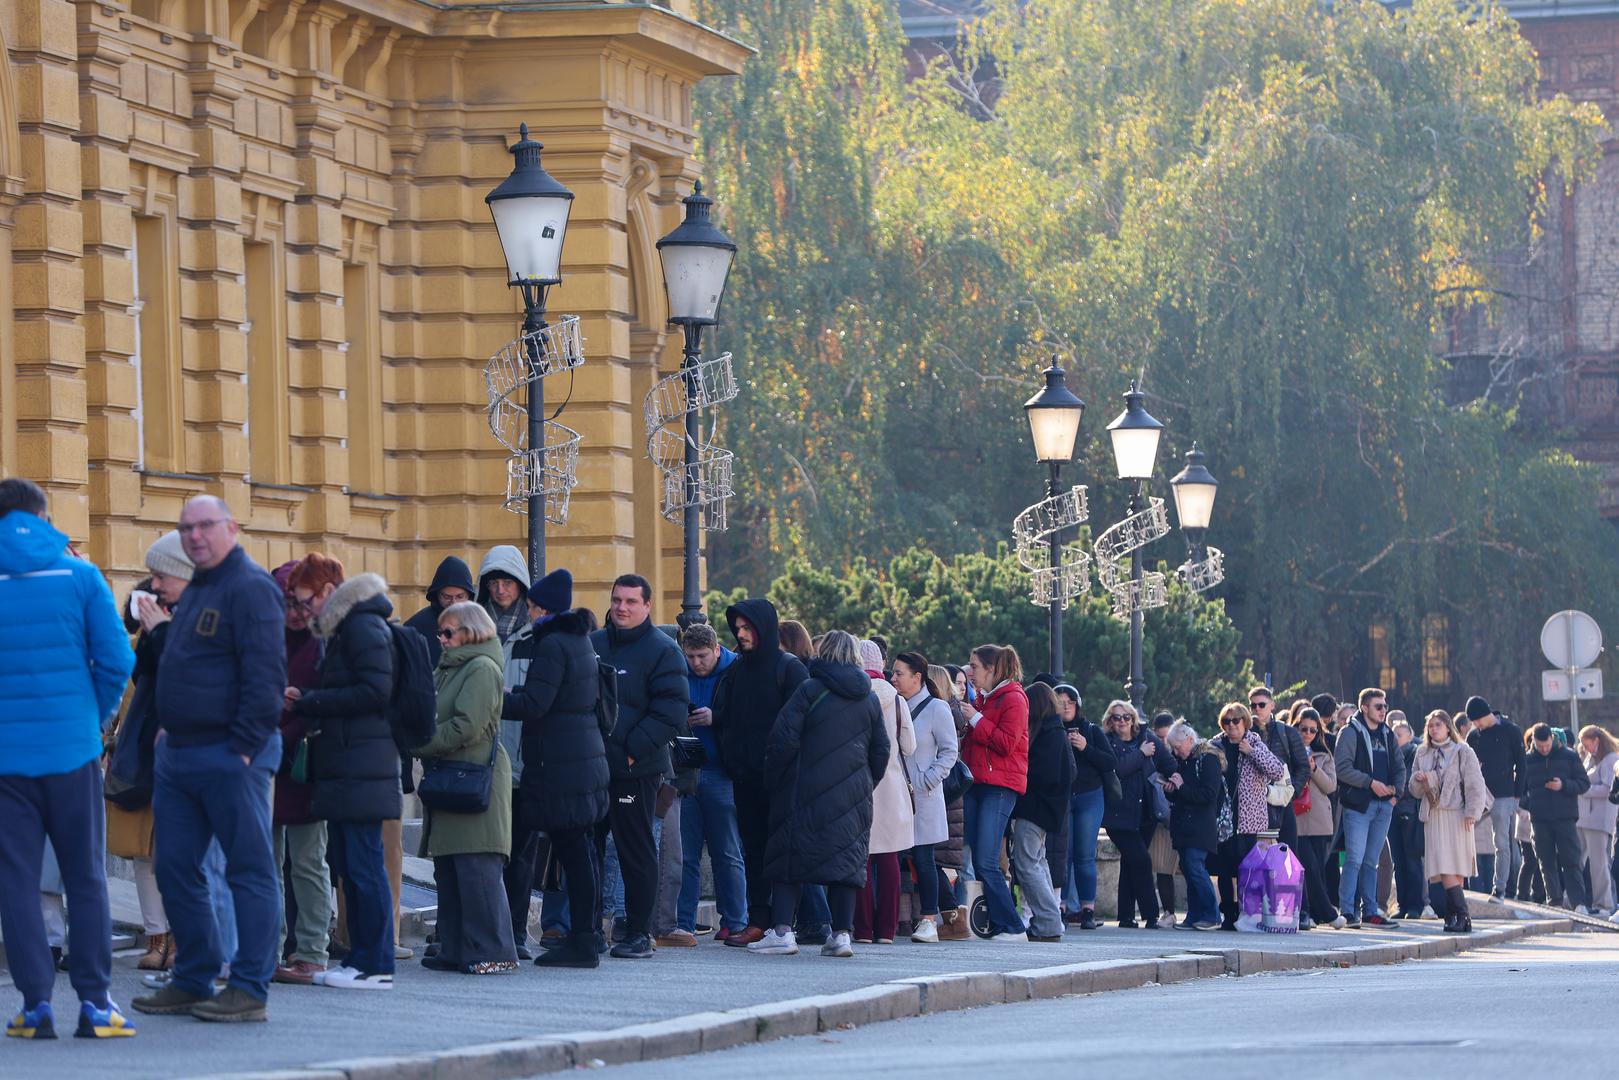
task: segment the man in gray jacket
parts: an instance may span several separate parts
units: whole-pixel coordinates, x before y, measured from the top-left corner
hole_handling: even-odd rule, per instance
[[[1383,689],[1367,688],[1360,692],[1357,711],[1339,733],[1334,755],[1342,813],[1344,860],[1340,881],[1340,915],[1333,925],[1338,928],[1368,926],[1391,927],[1399,924],[1383,915],[1377,901],[1377,868],[1392,821],[1395,801],[1406,785],[1406,770],[1397,743],[1385,721],[1388,709]]]

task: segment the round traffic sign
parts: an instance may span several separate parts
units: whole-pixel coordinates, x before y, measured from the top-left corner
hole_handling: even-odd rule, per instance
[[[1563,670],[1588,667],[1599,657],[1602,647],[1602,634],[1596,621],[1587,613],[1575,610],[1565,610],[1552,615],[1544,625],[1540,637],[1543,654],[1553,666]]]

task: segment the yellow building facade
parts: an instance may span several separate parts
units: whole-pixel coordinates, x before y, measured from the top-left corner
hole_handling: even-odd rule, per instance
[[[494,543],[524,544],[525,519],[502,509],[507,455],[488,431],[483,365],[522,322],[484,197],[508,172],[520,121],[545,144],[544,165],[576,194],[551,312],[580,315],[588,362],[574,373],[564,421],[584,436],[569,522],[549,528],[549,564],[574,571],[578,602],[601,608],[613,576],[640,571],[659,589],[658,618],[673,618],[681,588],[679,533],[658,515],[659,480],[646,456],[641,401],[657,376],[679,365],[678,335],[668,335],[655,240],[674,226],[696,177],[691,91],[701,78],[738,72],[748,48],[692,20],[688,4],[531,0],[7,0],[0,2],[0,475],[26,476],[48,488],[56,521],[121,585],[141,574],[144,547],[175,522],[184,499],[204,491],[224,497],[243,526],[248,551],[267,567],[316,549],[387,578],[405,615],[445,554],[476,560]],[[553,403],[570,390],[565,374],[547,381]]]

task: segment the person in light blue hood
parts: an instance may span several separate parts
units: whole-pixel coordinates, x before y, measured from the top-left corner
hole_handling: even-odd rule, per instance
[[[39,901],[42,860],[48,831],[60,866],[71,924],[70,981],[80,1000],[77,1034],[88,1037],[129,1036],[136,1031],[110,999],[111,929],[105,871],[105,823],[100,759],[102,726],[118,707],[135,658],[109,587],[96,567],[68,552],[68,537],[49,523],[46,494],[29,480],[0,479],[0,823],[0,927],[14,984],[23,997],[22,1010],[7,1024],[7,1037],[55,1038],[51,998],[55,974]]]

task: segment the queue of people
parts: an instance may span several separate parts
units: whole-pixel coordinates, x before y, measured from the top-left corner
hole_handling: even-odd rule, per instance
[[[419,855],[432,861],[439,915],[420,967],[469,977],[510,974],[526,959],[548,969],[587,969],[714,940],[762,956],[791,955],[807,944],[836,959],[907,936],[923,946],[969,938],[969,882],[984,898],[980,938],[1039,943],[1098,928],[1098,843],[1104,831],[1120,859],[1115,907],[1118,928],[1236,929],[1239,865],[1262,839],[1288,844],[1305,867],[1303,927],[1394,927],[1399,919],[1443,912],[1447,931],[1471,930],[1465,886],[1523,895],[1530,856],[1545,898],[1581,911],[1611,909],[1619,743],[1600,727],[1580,730],[1578,752],[1544,723],[1524,734],[1480,698],[1425,716],[1420,737],[1376,687],[1345,707],[1326,694],[1281,705],[1265,685],[1221,709],[1211,738],[1168,712],[1146,720],[1129,701],[1111,700],[1093,724],[1076,687],[1046,674],[1027,681],[1015,647],[985,643],[960,668],[835,627],[817,635],[757,597],[730,606],[722,633],[700,620],[675,631],[652,622],[652,585],[633,573],[613,581],[604,625],[575,600],[567,569],[531,582],[520,551],[505,545],[486,553],[476,578],[457,556],[439,564],[422,610],[396,622],[387,581],[317,551],[267,572],[248,557],[227,503],[198,495],[145,554],[150,577],[132,592],[122,620],[104,578],[50,525],[45,494],[27,481],[0,480],[0,610],[16,624],[0,640],[0,814],[0,919],[22,1008],[6,1029],[15,1038],[55,1037],[51,995],[56,963],[39,896],[49,836],[72,935],[64,962],[80,1002],[76,1035],[121,1038],[136,1029],[112,999],[105,852],[132,857],[148,947],[135,1011],[219,1022],[265,1021],[271,984],[387,992],[413,951],[398,942],[405,795],[422,803]],[[1377,871],[1386,844],[1395,852],[1395,912],[1384,913]],[[697,925],[705,850],[716,894],[717,926]],[[1187,896],[1177,922],[1177,875]]]

